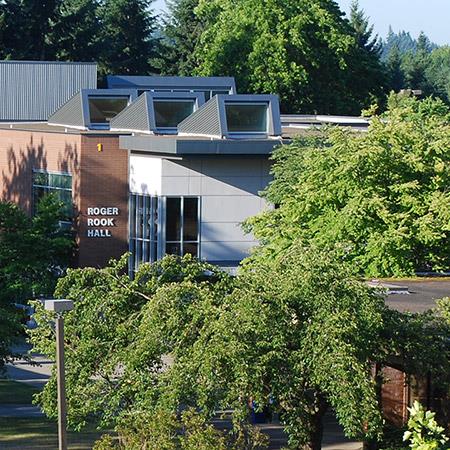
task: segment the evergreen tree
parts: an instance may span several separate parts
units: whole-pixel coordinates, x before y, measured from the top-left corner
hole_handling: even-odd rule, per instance
[[[404,57],[402,66],[405,74],[405,79],[407,87],[414,90],[421,90],[423,95],[430,95],[433,93],[433,89],[426,77],[426,73],[430,60],[430,49],[431,47],[429,39],[421,32],[417,41],[416,52],[409,51]]]
[[[194,10],[198,4],[198,0],[169,0],[168,3],[169,14],[165,22],[163,31],[164,37],[164,42],[163,55],[161,61],[161,72],[172,75],[191,76],[196,66],[196,61],[194,55],[195,47],[203,30],[203,26],[202,22],[196,15]]]
[[[387,68],[389,76],[390,88],[396,92],[400,91],[404,86],[405,81],[404,78],[404,74],[402,68],[402,61],[399,49],[397,43],[390,48],[386,63]]]
[[[151,0],[105,0],[99,10],[101,25],[101,40],[102,48],[99,59],[101,73],[134,74],[146,75],[152,72],[151,60],[157,55],[158,41],[153,35],[156,25],[156,19],[152,14],[150,8]]]
[[[374,27],[369,24],[369,20],[362,9],[360,9],[358,0],[353,0],[351,4],[350,13],[350,22],[353,28],[359,46],[367,50],[368,53],[378,56],[380,55],[382,46],[378,35],[373,35]]]
[[[55,20],[57,15],[57,10],[62,0],[5,0],[0,6],[1,25],[0,36],[2,38],[1,47],[1,57],[10,59],[29,60],[49,60],[54,59],[54,54],[48,41],[48,36],[52,28],[52,24]]]
[[[74,61],[96,61],[100,50],[99,41],[99,37],[100,25],[98,17],[99,0],[64,0],[59,6],[57,18],[55,22],[49,39],[54,50],[57,60]]]

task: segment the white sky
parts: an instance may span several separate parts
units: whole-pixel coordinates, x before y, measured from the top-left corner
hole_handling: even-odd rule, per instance
[[[431,41],[441,45],[446,44],[450,44],[450,0],[359,0],[361,6],[370,18],[376,32],[381,37],[386,37],[388,30],[390,24],[395,32],[402,30],[409,31],[413,37],[417,37],[420,31],[424,31]],[[165,0],[156,0],[153,4],[153,8],[157,13],[165,9]],[[352,0],[336,0],[340,5],[342,10],[347,13]]]

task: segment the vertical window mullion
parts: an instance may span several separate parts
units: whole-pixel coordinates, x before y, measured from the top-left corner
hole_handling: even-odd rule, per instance
[[[184,235],[183,237],[184,231],[184,197],[180,197],[180,246],[180,256],[183,256],[184,252]]]

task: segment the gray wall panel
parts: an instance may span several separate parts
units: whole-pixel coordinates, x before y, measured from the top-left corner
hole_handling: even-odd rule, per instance
[[[41,62],[0,61],[0,121],[46,121],[49,116],[83,88],[97,88],[97,67],[95,63],[75,63]]]

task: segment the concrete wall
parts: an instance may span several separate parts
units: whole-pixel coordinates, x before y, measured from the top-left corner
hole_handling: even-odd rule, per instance
[[[269,170],[270,164],[265,157],[232,157],[186,158],[178,160],[162,159],[139,155],[130,155],[130,188],[132,192],[152,195],[173,196],[191,195],[201,197],[201,234],[200,257],[209,261],[232,265],[249,255],[250,249],[258,243],[253,236],[245,234],[241,228],[241,222],[268,207],[265,202],[257,193],[264,189],[270,180]]]

